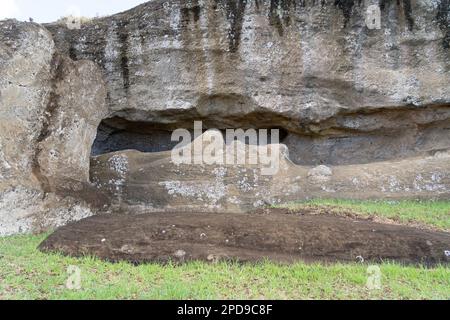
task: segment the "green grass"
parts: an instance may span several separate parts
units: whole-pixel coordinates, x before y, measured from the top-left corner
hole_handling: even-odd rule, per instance
[[[348,210],[363,217],[376,217],[390,219],[400,223],[411,224],[419,224],[443,230],[450,230],[450,201],[367,201],[345,200],[327,200],[320,199],[308,201],[290,203],[280,206],[295,210],[300,210],[306,207],[323,207],[333,209],[334,212],[338,212],[343,209]]]
[[[136,267],[126,263],[111,264],[92,258],[75,259],[53,254],[49,255],[39,252],[36,248],[46,235],[37,236],[19,236],[0,238],[0,299],[450,299],[450,268],[442,266],[430,269],[389,264],[380,265],[382,275],[381,280],[381,290],[370,290],[366,287],[367,275],[367,265],[357,264],[337,264],[333,265],[313,264],[278,265],[271,263],[264,263],[253,265],[192,263],[182,266],[143,265]],[[71,264],[81,269],[81,290],[70,290],[66,288],[66,282],[69,275],[66,270]]]

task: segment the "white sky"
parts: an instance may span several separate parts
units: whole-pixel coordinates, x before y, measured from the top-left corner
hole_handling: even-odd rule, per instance
[[[149,0],[0,0],[0,19],[13,18],[24,21],[31,17],[37,22],[42,23],[55,21],[62,17],[70,15],[78,15],[86,17],[94,17],[98,15],[103,16],[112,14],[127,10],[148,1]]]

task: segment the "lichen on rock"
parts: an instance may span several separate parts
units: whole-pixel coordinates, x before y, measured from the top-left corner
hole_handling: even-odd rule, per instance
[[[87,215],[116,211],[141,212],[185,209],[226,212],[247,211],[263,205],[317,197],[373,198],[448,198],[450,194],[450,99],[449,0],[388,1],[384,0],[206,0],[202,1],[154,0],[122,13],[89,21],[74,30],[61,23],[41,25],[10,20],[0,22],[0,234],[47,229]],[[204,129],[279,129],[279,141],[272,142],[280,147],[280,170],[272,176],[260,175],[258,165],[222,166],[174,165],[171,161],[171,132],[179,127],[192,131],[196,120],[203,121]],[[370,29],[365,24],[368,5],[380,6],[381,29]]]

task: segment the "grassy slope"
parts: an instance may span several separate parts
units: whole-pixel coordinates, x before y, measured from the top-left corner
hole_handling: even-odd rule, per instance
[[[64,257],[57,255],[46,255],[35,250],[39,243],[44,239],[46,235],[0,238],[0,299],[215,299],[219,298],[230,299],[405,299],[450,299],[450,268],[442,267],[427,269],[388,264],[380,266],[382,274],[382,290],[367,290],[366,285],[367,278],[366,271],[367,265],[352,264],[348,265],[337,264],[328,266],[299,264],[288,266],[265,263],[257,265],[240,265],[226,264],[210,265],[202,263],[193,263],[183,266],[170,266],[146,265],[135,267],[125,263],[111,264],[92,258],[77,259]],[[77,291],[66,289],[65,284],[68,276],[66,272],[68,265],[75,265],[81,269],[82,289]]]
[[[291,203],[282,206],[293,210],[297,210],[306,207],[319,207],[332,209],[338,213],[340,209],[349,210],[363,217],[368,217],[372,216],[390,219],[400,223],[412,223],[420,224],[443,230],[450,231],[450,201],[367,201],[345,200],[311,200],[311,201]]]

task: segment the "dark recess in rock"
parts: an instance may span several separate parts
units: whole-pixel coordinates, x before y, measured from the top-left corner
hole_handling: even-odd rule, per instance
[[[113,152],[128,150],[135,150],[146,153],[171,151],[180,141],[171,141],[173,130],[169,127],[165,127],[159,124],[143,122],[135,122],[117,117],[114,118],[106,119],[102,121],[98,128],[97,135],[91,150],[91,155],[96,156]],[[282,143],[290,133],[280,126],[274,126],[268,129],[268,138],[267,142],[271,144],[271,129],[279,129],[279,139]],[[213,125],[202,128],[204,132],[209,129],[214,129],[219,126]],[[217,128],[222,132],[224,139],[226,138],[226,129],[222,128]],[[249,144],[250,142],[247,138],[245,143]],[[194,133],[190,129],[192,137]]]
[[[121,46],[120,50],[120,64],[122,73],[124,89],[127,94],[130,86],[130,78],[129,63],[128,52],[129,46],[128,42],[129,38],[128,29],[127,31],[128,22],[124,20],[120,20],[118,24],[118,35]]]
[[[191,21],[191,17],[193,18],[194,22],[197,22],[200,18],[201,11],[201,7],[198,3],[198,0],[194,0],[190,6],[182,7],[181,10],[181,20],[187,24]]]
[[[96,139],[92,147],[92,155],[95,156],[107,153],[128,150],[136,150],[142,152],[159,152],[172,150],[179,142],[171,142],[171,131],[155,128],[151,124],[147,124],[142,122],[129,122],[122,119],[113,118],[104,120],[99,126]]]
[[[439,5],[438,8],[437,20],[440,27],[444,34],[443,45],[444,49],[449,49],[450,47],[450,30],[449,19],[450,5],[450,1],[448,0],[442,0]]]
[[[73,60],[77,60],[77,54],[76,50],[72,45],[69,50],[69,57]]]
[[[74,37],[74,33],[69,32],[65,32],[64,34],[65,40],[68,44],[69,45],[68,54],[71,59],[76,61],[77,59],[77,51],[75,47],[76,42],[75,41],[76,37]]]
[[[229,50],[232,53],[237,52],[240,44],[243,24],[243,18],[245,13],[245,9],[247,4],[247,0],[237,0],[239,1],[231,0],[215,0],[217,4],[225,8],[226,16],[230,24],[230,29],[228,30]]]
[[[338,8],[342,10],[344,17],[344,27],[347,27],[350,20],[351,14],[356,1],[354,0],[335,0],[334,5],[338,7]],[[358,0],[358,4],[361,5],[362,0]]]
[[[412,31],[414,27],[414,20],[412,15],[412,11],[411,4],[410,0],[403,0],[403,5],[404,13],[408,23],[408,27],[409,31]]]

